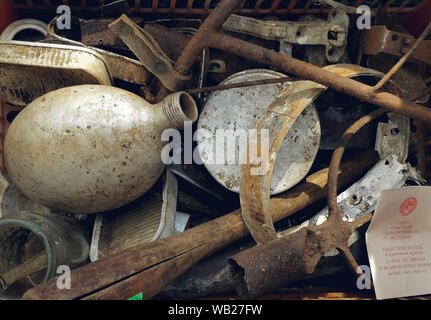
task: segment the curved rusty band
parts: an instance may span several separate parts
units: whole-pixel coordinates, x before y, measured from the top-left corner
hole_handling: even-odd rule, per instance
[[[318,97],[327,87],[311,81],[296,81],[274,101],[268,108],[259,122],[256,127],[258,136],[257,139],[250,139],[249,145],[247,151],[252,148],[252,150],[261,150],[260,140],[260,133],[262,129],[269,130],[269,151],[267,155],[262,154],[260,155],[266,163],[266,171],[259,175],[255,174],[258,167],[262,166],[262,163],[252,163],[248,162],[242,166],[242,176],[240,188],[240,195],[242,214],[245,223],[256,242],[261,244],[278,238],[275,230],[271,216],[269,203],[270,195],[270,184],[274,162],[278,151],[283,140],[294,122],[304,109]],[[383,74],[374,70],[361,67],[356,65],[339,64],[325,67],[324,69],[344,77],[371,76],[383,77]],[[391,83],[388,83],[392,92],[400,93],[400,90]],[[335,185],[335,200],[336,198],[336,183]],[[338,171],[332,174],[337,175]]]
[[[328,206],[329,216],[338,216],[339,212],[337,202],[337,198],[338,174],[343,154],[347,145],[356,133],[363,127],[367,124],[378,118],[389,111],[385,109],[380,108],[363,117],[353,123],[343,134],[341,138],[338,143],[337,147],[334,151],[331,160],[328,172],[327,195]]]

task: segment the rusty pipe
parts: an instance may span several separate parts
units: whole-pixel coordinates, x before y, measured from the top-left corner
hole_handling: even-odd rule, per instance
[[[239,5],[243,0],[223,0],[205,20],[194,36],[189,42],[181,55],[175,64],[175,69],[183,75],[188,74],[189,70],[203,48],[208,47],[216,48],[222,50],[238,55],[259,63],[269,65],[285,72],[293,74],[304,79],[313,81],[326,86],[336,91],[341,92],[376,105],[427,123],[431,126],[431,111],[421,105],[416,104],[386,92],[379,91],[375,92],[374,88],[351,79],[347,79],[341,76],[300,60],[296,59],[239,39],[226,35],[220,31],[222,24]]]
[[[230,275],[235,285],[236,290],[241,297],[246,298],[256,298],[274,290],[288,285],[294,282],[307,277],[310,273],[308,272],[304,257],[305,253],[305,245],[307,234],[307,229],[303,228],[294,233],[280,239],[273,240],[253,247],[238,254],[228,260],[228,266]]]

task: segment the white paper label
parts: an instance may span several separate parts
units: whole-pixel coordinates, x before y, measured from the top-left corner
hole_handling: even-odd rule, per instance
[[[377,299],[385,299],[419,295],[431,293],[431,187],[427,186],[419,187],[405,187],[400,189],[382,191],[372,221],[366,233],[366,242],[372,275]]]

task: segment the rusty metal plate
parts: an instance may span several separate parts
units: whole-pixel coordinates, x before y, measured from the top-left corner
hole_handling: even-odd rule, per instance
[[[112,32],[108,26],[115,19],[96,19],[92,20],[87,20],[89,21],[81,20],[80,24],[81,30],[81,39],[83,44],[87,46],[107,46],[119,49],[127,50],[127,46],[122,42],[114,32]],[[134,20],[136,24],[142,22],[141,18],[139,21]]]
[[[0,41],[0,92],[8,103],[19,106],[24,106],[46,93],[60,88],[82,84],[94,84],[111,85],[111,76],[108,65],[103,57],[95,51],[85,48],[67,45],[40,43],[13,41]]]
[[[222,129],[238,133],[242,130],[254,129],[266,109],[277,96],[290,86],[290,82],[241,88],[212,93],[206,101],[198,122],[198,129],[207,130],[211,135],[198,137],[198,148],[200,156],[211,175],[221,184],[230,190],[239,193],[241,177],[241,165],[239,161],[239,157],[245,146],[235,142],[236,160],[234,164],[229,164],[226,159],[225,164],[207,163],[211,154],[216,155],[217,130]],[[290,188],[304,178],[310,169],[319,148],[320,136],[320,124],[315,106],[310,106],[297,120],[289,133],[285,138],[274,166],[274,173],[271,182],[271,194],[277,194]],[[286,76],[274,71],[262,69],[254,69],[241,72],[233,75],[221,83],[224,84],[280,77]]]
[[[371,55],[376,55],[381,53],[385,53],[400,57],[407,53],[410,48],[414,43],[416,39],[414,36],[407,34],[388,30],[385,26],[374,26],[370,29],[364,30],[362,35],[363,49],[363,53]],[[421,43],[412,54],[409,61],[417,61],[431,64],[431,57],[430,53],[431,47],[431,40],[423,40]]]

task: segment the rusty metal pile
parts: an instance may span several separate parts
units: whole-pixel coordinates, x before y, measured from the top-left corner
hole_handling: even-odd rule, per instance
[[[9,0],[0,0],[11,21],[0,36],[1,178],[0,234],[0,299],[128,299],[139,294],[141,299],[168,299],[218,297],[235,294],[242,298],[256,298],[275,293],[304,293],[305,287],[322,291],[321,280],[329,281],[325,291],[351,290],[358,276],[358,266],[367,262],[364,234],[382,190],[399,188],[408,184],[428,184],[431,174],[429,145],[431,122],[429,105],[431,74],[431,1],[269,1],[206,1],[202,8],[196,8],[190,0],[182,8],[179,1],[117,1],[77,7],[61,6],[63,11],[49,5],[17,4],[8,7]],[[350,285],[335,288],[340,276]]]

